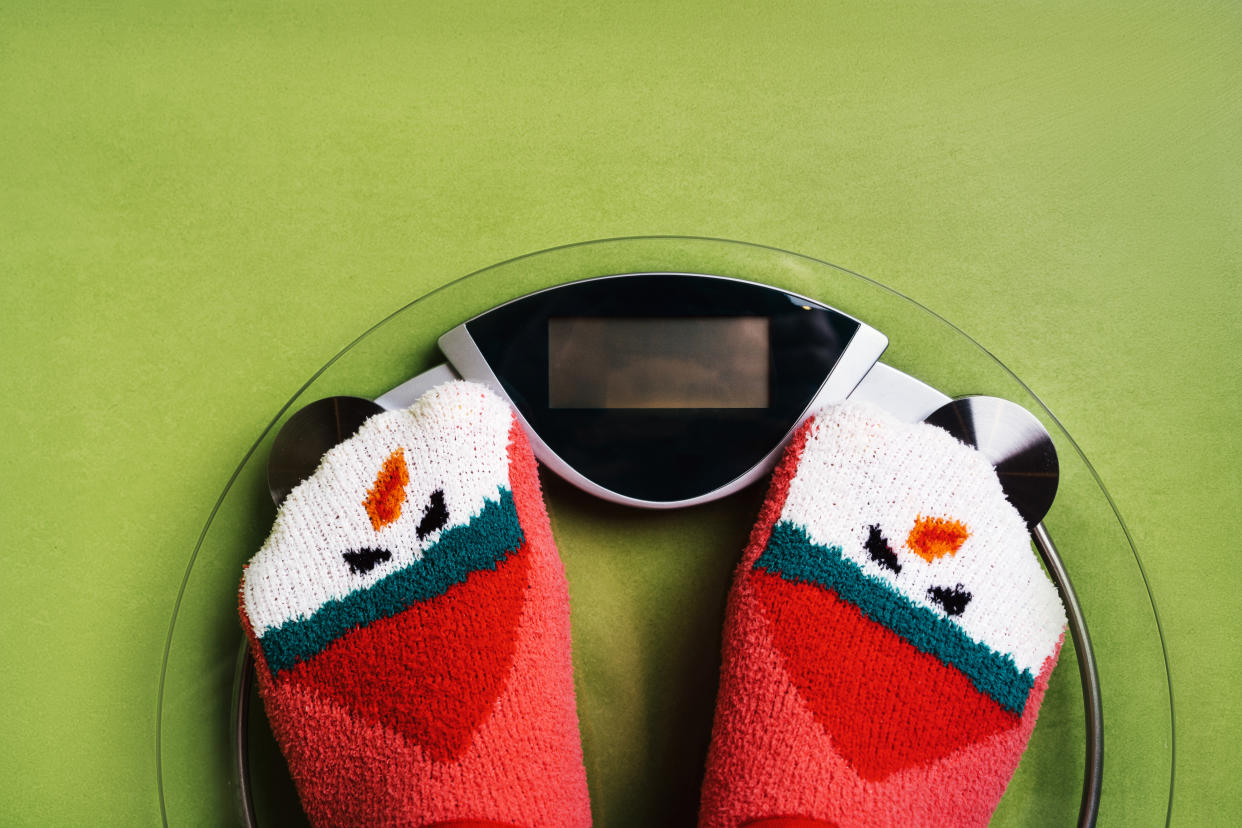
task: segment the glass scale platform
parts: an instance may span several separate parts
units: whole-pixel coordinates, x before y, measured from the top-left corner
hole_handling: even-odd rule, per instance
[[[1103,699],[1105,760],[1099,825],[1165,825],[1173,780],[1172,702],[1165,654],[1155,608],[1138,556],[1103,484],[1074,441],[1026,385],[970,337],[933,312],[876,282],[824,262],[777,249],[713,239],[652,236],[582,243],[522,256],[470,274],[415,299],[358,337],[311,377],[277,413],[236,468],[186,559],[185,577],[173,608],[157,697],[157,774],[165,824],[244,824],[233,735],[233,700],[242,637],[237,618],[237,588],[242,566],[263,542],[275,514],[266,486],[267,452],[280,425],[304,404],[332,395],[377,396],[404,380],[443,361],[435,345],[439,334],[488,308],[538,289],[589,277],[646,270],[709,273],[760,282],[818,299],[879,329],[891,340],[882,360],[952,395],[987,394],[1021,403],[1047,426],[1058,449],[1061,476],[1057,499],[1046,520],[1084,609],[1098,664]],[[712,720],[723,615],[729,580],[765,492],[766,481],[713,503],[669,512],[640,510],[596,500],[545,471],[541,476],[554,532],[570,581],[576,690],[594,821],[600,827],[693,825]],[[1077,819],[1084,767],[1085,717],[1077,663],[1068,636],[1029,747],[994,818],[993,825],[1073,825]],[[297,797],[255,695],[244,741],[257,825],[304,825]]]

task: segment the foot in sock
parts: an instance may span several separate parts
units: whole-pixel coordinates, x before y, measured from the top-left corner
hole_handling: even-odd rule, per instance
[[[993,470],[982,456],[931,425],[899,423],[877,409],[847,403],[826,410],[799,429],[784,456],[731,587],[725,631],[722,673],[700,816],[700,826],[984,825],[991,816],[1026,746],[1063,639],[1066,618],[1058,597],[1032,552],[1025,524],[1005,499]]]
[[[590,825],[590,816],[573,688],[567,586],[549,526],[530,449],[508,406],[481,386],[457,381],[433,389],[408,410],[380,413],[366,422],[352,438],[330,450],[313,476],[293,491],[282,505],[269,538],[244,571],[239,611],[255,658],[261,697],[307,813],[315,825],[517,824],[525,827]]]

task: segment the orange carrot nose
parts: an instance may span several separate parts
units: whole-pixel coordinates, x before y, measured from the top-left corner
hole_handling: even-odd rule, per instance
[[[397,448],[385,461],[363,503],[370,518],[373,528],[377,531],[397,520],[401,513],[401,508],[406,496],[405,488],[409,480],[403,448]]]
[[[930,563],[947,554],[954,555],[970,535],[964,524],[957,520],[941,518],[933,518],[918,516],[905,544],[910,550]]]

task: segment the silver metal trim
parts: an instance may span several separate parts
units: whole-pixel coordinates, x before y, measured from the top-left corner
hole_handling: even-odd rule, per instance
[[[860,401],[878,406],[902,421],[914,423],[923,421],[927,416],[951,401],[951,398],[936,389],[909,375],[882,362],[877,362],[848,397],[852,401]]]
[[[1084,779],[1077,825],[1081,828],[1093,828],[1097,822],[1103,779],[1104,749],[1104,733],[1101,689],[1097,664],[1084,613],[1064,564],[1047,530],[1041,522],[1032,528],[1032,539],[1063,599],[1068,611],[1068,625],[1077,658],[1086,716],[1086,746],[1084,764]]]

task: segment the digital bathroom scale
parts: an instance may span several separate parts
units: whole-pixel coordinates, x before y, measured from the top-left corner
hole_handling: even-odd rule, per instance
[[[891,338],[893,361],[955,393],[986,393],[1017,400],[1036,413],[1048,413],[1012,375],[951,326],[871,282],[795,254],[711,240],[651,239],[605,242],[550,251],[487,269],[411,305],[363,336],[318,374],[285,410],[326,395],[372,393],[385,408],[408,406],[429,386],[456,374],[489,384],[513,401],[542,463],[577,488],[545,480],[555,531],[570,573],[582,726],[597,824],[639,824],[645,805],[608,796],[629,786],[609,770],[626,753],[608,735],[627,693],[645,699],[644,760],[660,769],[663,785],[677,784],[683,808],[668,824],[684,824],[697,800],[696,764],[709,736],[720,623],[727,581],[763,492],[747,488],[767,473],[790,433],[811,410],[846,397],[869,400],[908,420],[922,419],[950,397],[878,359]],[[269,428],[225,491],[191,562],[171,628],[161,687],[160,776],[164,814],[220,802],[219,780],[208,775],[198,795],[185,790],[184,738],[204,723],[186,721],[186,705],[234,671],[233,657],[222,662],[217,648],[230,636],[236,654],[235,600],[198,617],[200,596],[233,582],[270,527],[271,509],[241,503],[242,491],[262,500],[256,485],[273,429]],[[1067,651],[1063,656],[1030,748],[997,814],[997,822],[1074,822],[1084,771],[1091,788],[1093,735]],[[1078,568],[1126,572],[1133,588],[1125,594],[1143,617],[1154,616],[1136,560],[1111,507],[1067,435],[1050,421],[1064,458],[1062,495],[1049,518],[1065,551],[1072,540],[1112,535],[1103,559],[1067,551],[1075,584],[1096,588],[1098,581]],[[670,580],[640,598],[634,631],[619,634],[603,622],[626,611],[581,612],[581,588],[604,587],[619,558]],[[241,738],[260,817],[297,807],[278,754],[259,720]],[[695,655],[649,687],[617,680],[615,663],[652,658],[638,643],[658,641]],[[1141,682],[1153,740],[1172,734],[1162,648],[1154,625],[1143,649],[1162,680]],[[1084,598],[1097,643],[1112,729],[1115,704],[1107,692],[1117,626]],[[1105,783],[1103,806],[1142,819],[1160,798],[1135,791],[1131,775],[1113,791]],[[648,538],[631,508],[678,509],[653,518],[667,538]],[[664,597],[703,609],[689,620],[648,602]],[[428,337],[439,322],[439,347],[452,366],[421,374],[435,359]],[[668,538],[699,536],[705,550],[688,554],[668,549]],[[607,554],[625,536],[664,552]],[[684,271],[611,269],[650,261],[690,264]],[[186,625],[209,622],[208,644],[190,645]],[[670,745],[660,721],[692,731],[696,737]],[[228,807],[237,807],[236,768],[227,768]],[[1172,769],[1169,761],[1147,761],[1151,780]],[[394,372],[421,375],[380,393]],[[203,747],[218,763],[219,733],[209,734]],[[480,314],[479,300],[513,297]],[[1123,722],[1134,712],[1124,699],[1115,703]],[[901,349],[900,343],[920,333],[922,347]],[[601,632],[599,649],[592,647],[585,626]],[[1122,752],[1121,767],[1133,772],[1136,760]],[[600,590],[600,599],[621,601],[614,590]],[[1062,512],[1070,522],[1067,535],[1056,526]],[[198,663],[197,681],[183,671]],[[722,459],[719,445],[737,448]],[[460,302],[444,302],[455,287]],[[219,698],[204,706],[219,713]]]

